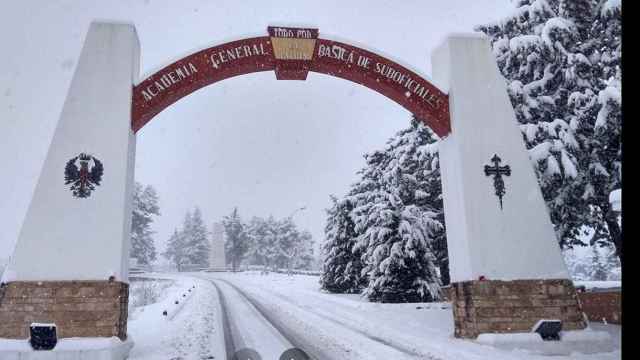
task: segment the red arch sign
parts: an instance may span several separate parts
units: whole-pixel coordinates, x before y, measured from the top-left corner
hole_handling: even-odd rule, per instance
[[[355,82],[378,92],[406,108],[442,137],[450,133],[450,124],[448,95],[414,72],[392,61],[374,53],[348,44],[318,38],[318,29],[268,27],[269,36],[249,38],[231,42],[198,51],[167,66],[134,86],[132,104],[132,128],[135,133],[157,114],[181,98],[205,86],[234,76],[263,71],[274,71],[278,80],[305,80],[309,71],[326,74]]]

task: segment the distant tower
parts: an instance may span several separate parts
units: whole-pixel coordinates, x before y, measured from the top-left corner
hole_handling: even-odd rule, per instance
[[[209,262],[210,266],[209,271],[226,271],[225,242],[225,237],[224,226],[220,223],[213,223],[212,234],[210,258]]]

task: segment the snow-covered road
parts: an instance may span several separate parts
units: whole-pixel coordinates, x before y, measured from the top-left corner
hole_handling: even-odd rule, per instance
[[[548,359],[548,357],[517,350],[503,350],[469,341],[452,338],[453,323],[450,305],[446,303],[388,304],[370,303],[356,295],[341,295],[329,294],[319,291],[318,278],[312,276],[273,274],[263,275],[253,272],[239,273],[220,273],[200,274],[196,276],[212,279],[218,284],[227,283],[224,291],[243,295],[272,326],[294,345],[304,350],[312,357],[318,359],[448,359],[462,360],[489,359],[505,360],[528,359]],[[576,353],[554,359],[620,359],[620,354],[618,350],[614,352],[588,355]],[[259,346],[252,348],[263,354]],[[245,318],[244,323],[250,324],[251,320]],[[263,356],[264,359],[278,358]],[[259,329],[254,336],[260,336]]]
[[[357,295],[340,295],[324,293],[319,290],[318,278],[313,276],[273,274],[264,275],[254,272],[239,273],[195,273],[160,276],[175,279],[176,283],[162,301],[142,308],[131,316],[130,333],[136,343],[130,359],[231,359],[234,352],[244,348],[254,349],[264,359],[278,359],[287,348],[300,348],[317,360],[437,359],[446,360],[541,360],[550,358],[529,351],[500,349],[472,341],[454,338],[451,308],[448,303],[381,304],[368,302]],[[565,356],[554,356],[554,360],[567,360],[620,359],[620,327],[613,325],[597,327],[611,333],[617,344],[616,351],[593,354],[582,354],[575,351]],[[174,318],[158,316],[178,298],[195,285],[195,291],[184,302]]]
[[[232,357],[235,352],[245,348],[257,350],[264,359],[277,359],[286,350],[294,347],[292,343],[281,330],[277,329],[271,321],[237,288],[226,281],[218,279],[211,281],[218,289],[223,311],[223,321],[225,329],[225,341],[227,356]]]
[[[231,319],[230,324],[234,339],[250,339],[243,344],[255,350],[265,359],[275,359],[287,349],[294,348],[303,349],[312,359],[373,359],[377,358],[394,359],[410,359],[425,358],[411,349],[405,349],[360,331],[323,314],[305,310],[279,295],[271,299],[266,299],[263,294],[258,294],[246,288],[242,289],[226,276],[224,280],[218,277],[214,281],[222,292],[222,298],[226,303],[225,307]]]

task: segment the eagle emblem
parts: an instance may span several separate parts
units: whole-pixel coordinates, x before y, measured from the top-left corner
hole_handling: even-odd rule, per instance
[[[65,169],[65,185],[71,184],[70,189],[74,197],[85,198],[89,197],[92,191],[95,190],[95,186],[99,186],[104,171],[103,164],[96,158],[90,155],[82,153],[67,162]],[[90,163],[92,163],[91,169],[89,167]]]

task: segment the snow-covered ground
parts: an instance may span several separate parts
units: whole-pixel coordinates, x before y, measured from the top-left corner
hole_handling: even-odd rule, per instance
[[[182,360],[225,359],[225,352],[222,327],[220,320],[220,311],[217,293],[213,285],[207,281],[181,275],[155,274],[144,274],[145,277],[157,278],[171,280],[172,284],[168,287],[164,287],[157,302],[131,309],[128,325],[128,333],[135,344],[130,354],[129,360],[139,360],[178,359]],[[163,311],[167,311],[167,316],[163,315]]]
[[[129,332],[136,343],[131,354],[131,359],[214,359],[224,359],[228,349],[252,348],[265,359],[275,359],[287,348],[300,347],[317,359],[442,359],[463,360],[467,359],[528,360],[550,358],[524,349],[509,350],[475,342],[453,338],[453,323],[450,305],[445,303],[380,304],[368,302],[357,295],[340,295],[323,293],[319,290],[318,277],[314,276],[277,274],[261,275],[257,272],[238,273],[197,273],[174,275],[153,275],[174,281],[158,302],[134,310],[129,325]],[[606,331],[613,337],[616,350],[604,353],[584,354],[574,351],[568,355],[552,357],[556,359],[590,360],[595,359],[620,359],[620,326],[593,324],[593,329]],[[195,291],[171,321],[161,314],[163,310],[173,308],[173,301],[195,285]]]

